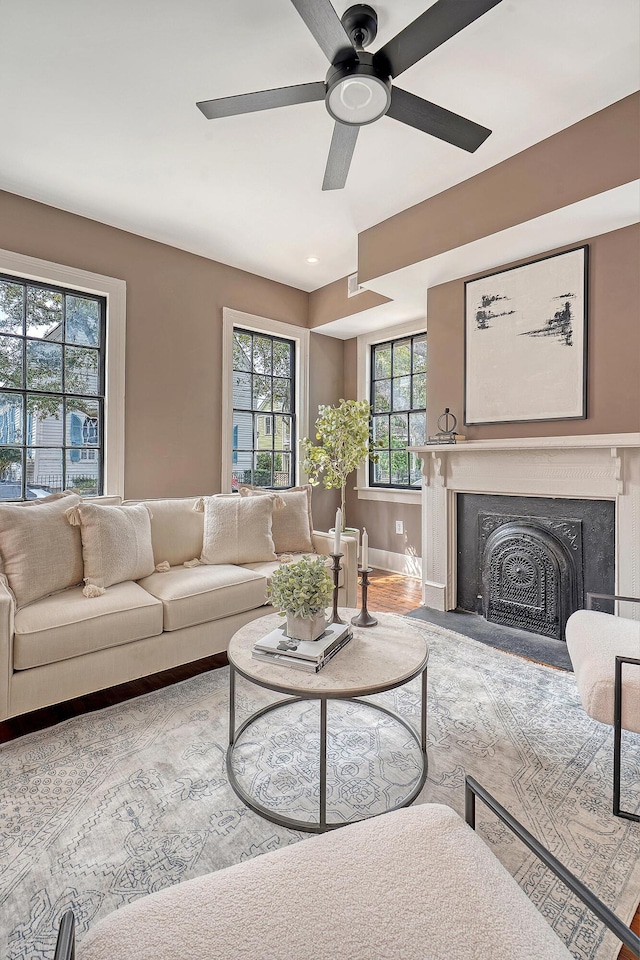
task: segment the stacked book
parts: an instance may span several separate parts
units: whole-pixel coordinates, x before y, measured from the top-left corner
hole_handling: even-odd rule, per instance
[[[286,622],[256,642],[252,652],[252,657],[261,661],[313,673],[317,672],[348,643],[352,636],[352,630],[350,624],[329,624],[321,636],[314,641],[292,639],[286,635]]]

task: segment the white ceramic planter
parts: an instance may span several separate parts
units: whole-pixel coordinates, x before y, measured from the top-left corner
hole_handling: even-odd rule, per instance
[[[311,617],[301,617],[287,614],[287,634],[289,638],[301,640],[315,640],[325,631],[327,622],[324,610]]]

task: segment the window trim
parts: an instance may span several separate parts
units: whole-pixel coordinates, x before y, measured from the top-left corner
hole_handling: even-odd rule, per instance
[[[61,264],[0,249],[0,272],[15,276],[28,281],[57,285],[106,298],[105,386],[103,439],[104,445],[104,462],[103,495],[124,497],[125,441],[125,344],[126,322],[126,281]]]
[[[294,434],[297,439],[308,435],[309,401],[309,343],[310,331],[306,328],[260,316],[245,313],[230,307],[223,307],[222,397],[221,454],[221,491],[226,494],[232,490],[233,367],[233,328],[237,326],[259,334],[264,333],[294,341],[296,345],[295,354],[295,377]],[[302,472],[300,454],[296,450],[296,467],[295,486],[305,482],[307,477]]]
[[[357,399],[370,401],[370,383],[371,347],[379,343],[426,333],[427,323],[424,317],[415,320],[357,336]],[[389,487],[369,486],[368,461],[358,466],[355,490],[359,500],[373,500],[397,503],[416,504],[421,503],[421,488],[407,489]]]

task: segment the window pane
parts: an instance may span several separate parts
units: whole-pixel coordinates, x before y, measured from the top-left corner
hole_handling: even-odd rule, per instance
[[[374,356],[373,373],[375,379],[383,379],[391,377],[391,346],[387,344],[374,347]]]
[[[22,499],[22,451],[20,448],[0,447],[0,500]]]
[[[276,376],[291,377],[292,373],[292,350],[291,345],[280,341],[274,341],[273,346],[273,374]]]
[[[409,481],[408,456],[407,452],[393,451],[391,455],[391,484],[407,485]]]
[[[375,381],[374,390],[374,398],[373,402],[374,412],[388,412],[391,408],[391,380]]]
[[[0,392],[0,445],[22,444],[23,440],[23,396],[19,394],[4,393]]]
[[[237,411],[234,411],[233,418],[233,443],[234,449],[245,450],[253,450],[253,419],[251,414]],[[247,469],[251,468],[251,459],[248,460]]]
[[[234,330],[233,339],[233,365],[235,370],[246,371],[251,371],[251,336]]]
[[[63,412],[62,395],[53,395],[27,394],[27,433],[26,444],[37,446],[46,446],[63,445]]]
[[[274,415],[274,448],[287,451],[291,450],[291,432],[292,418],[288,416]]]
[[[417,374],[412,378],[413,382],[413,409],[426,407],[426,374]]]
[[[22,334],[23,330],[23,315],[24,285],[0,280],[0,331]]]
[[[272,380],[269,376],[253,375],[253,409],[272,409]]]
[[[399,415],[395,414],[390,417],[391,448],[405,448],[408,444],[408,419],[407,415]]]
[[[426,371],[426,337],[415,338],[413,342],[413,373]]]
[[[409,339],[405,341],[396,341],[393,345],[393,376],[396,377],[409,374],[411,373],[411,343]]]
[[[0,336],[0,386],[7,386],[21,388],[23,385],[23,345],[24,341],[22,338],[7,336]]]
[[[421,466],[420,461],[416,455],[409,452],[410,485],[415,486],[421,486]]]
[[[50,341],[62,341],[62,293],[41,288],[28,286],[27,291],[26,320],[26,332],[28,336],[46,339]]]
[[[255,425],[255,430],[256,446],[258,450],[271,450],[272,446],[272,428],[271,417],[260,414],[254,415]]]
[[[44,391],[62,391],[62,346],[44,341],[27,341],[26,347],[27,361],[26,381],[29,388]]]
[[[96,450],[81,451],[77,450],[68,450],[66,454],[66,487],[83,496],[96,496],[99,492],[100,482],[99,469],[100,465]]]
[[[287,487],[293,485],[293,479],[291,471],[292,463],[292,458],[290,453],[274,453],[274,473],[273,486],[277,488]]]
[[[378,463],[374,463],[374,482],[384,484],[388,484],[390,481],[390,468],[389,470],[390,454],[387,452],[383,452],[379,454]]]
[[[93,400],[68,400],[66,407],[66,444],[74,447],[97,446],[100,441],[100,408],[98,402]]]
[[[287,412],[291,411],[291,380],[280,378],[274,378],[273,383],[273,410]]]
[[[272,486],[273,455],[269,452],[256,452],[254,463],[254,477],[253,481],[254,485],[259,486],[268,487]]]
[[[27,470],[26,474],[27,488],[27,500],[45,496],[51,493],[56,493],[64,489],[62,462],[62,450],[53,448],[27,449]]]
[[[271,340],[264,337],[255,336],[253,342],[253,370],[257,373],[265,373],[271,375],[272,371],[272,351]]]
[[[233,378],[233,407],[243,409],[251,409],[251,377],[249,373],[234,373]]]
[[[393,378],[393,410],[409,410],[411,407],[411,376],[403,376],[398,378]]]
[[[65,347],[65,390],[70,393],[95,395],[99,393],[99,354],[97,350],[80,347]]]
[[[66,317],[66,340],[74,343],[98,347],[100,340],[100,310],[98,301],[77,296],[66,295],[65,299]]]
[[[416,413],[411,413],[409,419],[409,445],[414,446],[420,446],[426,444],[426,412],[420,412]]]
[[[374,442],[377,442],[379,447],[389,447],[389,420],[387,415],[373,416],[373,434]]]

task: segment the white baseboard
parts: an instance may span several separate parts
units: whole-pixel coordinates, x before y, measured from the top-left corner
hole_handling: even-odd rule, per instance
[[[420,557],[412,555],[407,555],[373,548],[369,548],[368,555],[369,566],[379,569],[421,579],[422,577],[422,561]]]

